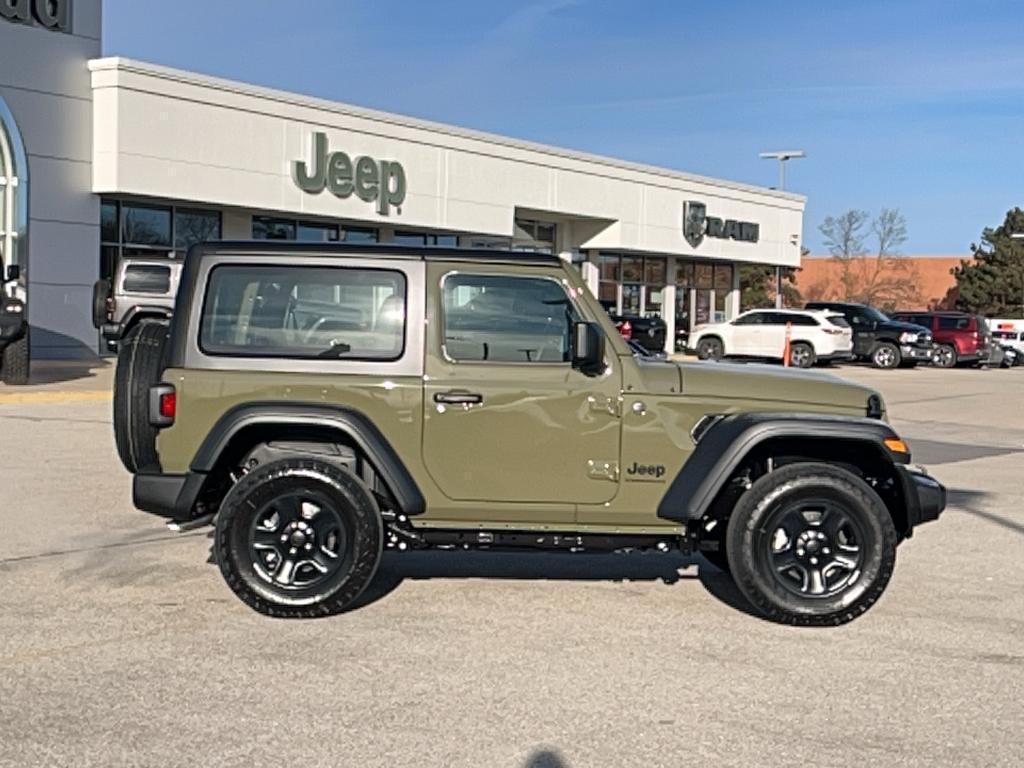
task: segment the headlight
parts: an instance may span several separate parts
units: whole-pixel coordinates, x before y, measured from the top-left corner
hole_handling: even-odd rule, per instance
[[[899,339],[900,343],[907,344],[916,344],[919,339],[919,333],[905,332],[900,335]]]
[[[19,300],[12,300],[3,305],[3,312],[6,314],[22,314],[24,311],[24,304]]]

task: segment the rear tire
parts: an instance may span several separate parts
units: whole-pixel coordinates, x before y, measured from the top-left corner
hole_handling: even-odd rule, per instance
[[[214,552],[224,579],[238,597],[257,612],[280,618],[311,618],[336,614],[353,606],[375,575],[383,550],[383,526],[380,512],[371,493],[359,479],[342,468],[312,459],[284,459],[263,465],[245,475],[227,494],[217,515]]]
[[[880,369],[893,369],[900,366],[902,362],[901,354],[897,346],[889,342],[879,342],[872,352],[871,358],[873,366]]]
[[[791,464],[759,478],[740,498],[729,521],[726,538],[730,567],[736,584],[750,602],[770,620],[786,624],[809,626],[830,626],[849,622],[866,612],[884,592],[893,571],[898,538],[889,511],[876,492],[859,477],[841,467],[820,463]]]
[[[707,337],[699,341],[697,347],[697,355],[699,360],[710,360],[714,361],[719,360],[724,356],[724,346],[722,340],[716,337]]]
[[[141,321],[120,344],[114,383],[113,408],[113,422],[116,447],[122,463],[128,471],[134,473],[147,466],[158,464],[156,445],[157,429],[149,423],[149,392],[151,387],[159,382],[163,371],[168,328],[167,324],[154,321]]]
[[[791,344],[789,353],[790,359],[790,366],[805,369],[812,367],[815,363],[815,354],[812,346],[804,342],[796,342]]]
[[[29,331],[27,328],[23,336],[5,347],[2,352],[2,359],[0,359],[0,368],[2,368],[2,379],[5,384],[18,386],[28,384],[30,375],[30,348]]]

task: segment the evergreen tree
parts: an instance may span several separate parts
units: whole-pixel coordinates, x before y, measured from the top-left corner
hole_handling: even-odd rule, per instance
[[[980,245],[972,244],[971,249],[974,261],[963,261],[951,271],[957,283],[958,295],[956,302],[957,308],[965,311],[976,312],[993,317],[1024,317],[1024,239],[1013,239],[1011,235],[1024,232],[1024,210],[1018,207],[1008,212],[1002,225],[995,228],[985,228],[982,233]]]

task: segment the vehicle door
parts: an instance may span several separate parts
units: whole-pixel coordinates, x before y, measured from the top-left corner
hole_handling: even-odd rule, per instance
[[[762,324],[759,327],[757,339],[757,350],[750,353],[762,357],[782,359],[785,345],[786,324],[792,319],[790,313],[780,312],[765,312]]]
[[[728,338],[724,339],[727,355],[759,355],[759,332],[767,316],[766,312],[748,312],[738,317],[729,323],[729,331]]]
[[[428,348],[426,357],[423,426],[424,465],[442,493],[455,502],[488,502],[489,507],[523,504],[523,513],[505,511],[507,520],[554,519],[561,513],[566,523],[574,521],[572,506],[545,513],[536,506],[609,502],[616,494],[621,429],[619,409],[622,375],[618,360],[609,354],[606,373],[593,377],[573,368],[570,362],[571,328],[577,320],[593,321],[558,268],[437,262],[428,262]],[[445,518],[480,517],[479,505],[463,511],[456,503],[445,514]]]
[[[862,312],[846,309],[842,313],[851,327],[853,334],[853,353],[860,357],[865,357],[870,355],[876,339],[875,321]]]

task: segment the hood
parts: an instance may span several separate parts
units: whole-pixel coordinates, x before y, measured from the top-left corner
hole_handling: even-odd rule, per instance
[[[931,335],[931,330],[921,325],[895,320],[890,320],[883,323],[879,323],[879,327],[887,330]]]
[[[816,411],[827,410],[865,415],[868,397],[878,394],[873,390],[824,372],[782,368],[778,366],[721,362],[715,363],[691,363],[671,361],[639,361],[636,370],[639,380],[633,387],[634,391],[668,395],[675,394],[706,400],[733,400],[745,402],[744,411],[763,402],[765,408],[778,408],[790,403],[795,411],[805,405]]]

